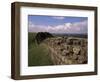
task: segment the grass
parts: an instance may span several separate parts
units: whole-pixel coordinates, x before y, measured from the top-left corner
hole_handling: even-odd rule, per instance
[[[48,49],[46,48],[45,44],[42,43],[38,45],[36,42],[35,37],[36,33],[29,33],[28,36],[28,66],[42,66],[49,65],[53,65],[53,62],[51,60]]]

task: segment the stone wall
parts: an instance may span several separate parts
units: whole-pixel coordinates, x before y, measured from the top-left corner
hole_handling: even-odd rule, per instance
[[[68,37],[70,38],[64,37],[56,37],[52,38],[49,38],[45,40],[45,42],[48,47],[50,51],[51,58],[54,63],[54,64],[58,65],[62,65],[61,64],[63,65],[66,64],[64,65],[69,64],[86,64],[88,60],[86,59],[88,59],[87,54],[87,39],[82,38]]]

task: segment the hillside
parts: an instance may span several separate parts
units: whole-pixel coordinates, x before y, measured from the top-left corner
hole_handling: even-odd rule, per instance
[[[28,55],[28,65],[31,66],[38,66],[53,65],[62,65],[77,64],[86,64],[88,62],[87,58],[88,60],[87,53],[87,38],[83,37],[85,38],[80,38],[80,35],[77,36],[79,37],[67,36],[63,35],[65,36],[60,35],[62,36],[56,35],[56,36],[52,34],[45,32],[40,32],[38,33],[29,33],[29,43],[28,48],[29,46]]]

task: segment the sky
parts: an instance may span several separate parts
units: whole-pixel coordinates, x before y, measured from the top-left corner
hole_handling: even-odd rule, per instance
[[[31,32],[43,32],[58,33],[69,33],[84,34],[85,33],[86,35],[88,28],[88,18],[86,17],[76,17],[62,16],[50,16],[36,15],[28,15],[28,31]]]

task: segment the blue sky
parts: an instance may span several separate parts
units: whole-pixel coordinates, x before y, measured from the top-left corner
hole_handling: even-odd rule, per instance
[[[74,17],[60,16],[49,16],[35,15],[30,15],[29,14],[28,19],[29,32],[35,32],[46,31],[54,33],[54,32],[57,33],[57,32],[60,33],[67,33],[65,32],[70,33],[87,33],[87,26],[88,18],[86,17]],[[75,29],[76,27],[76,31]]]

